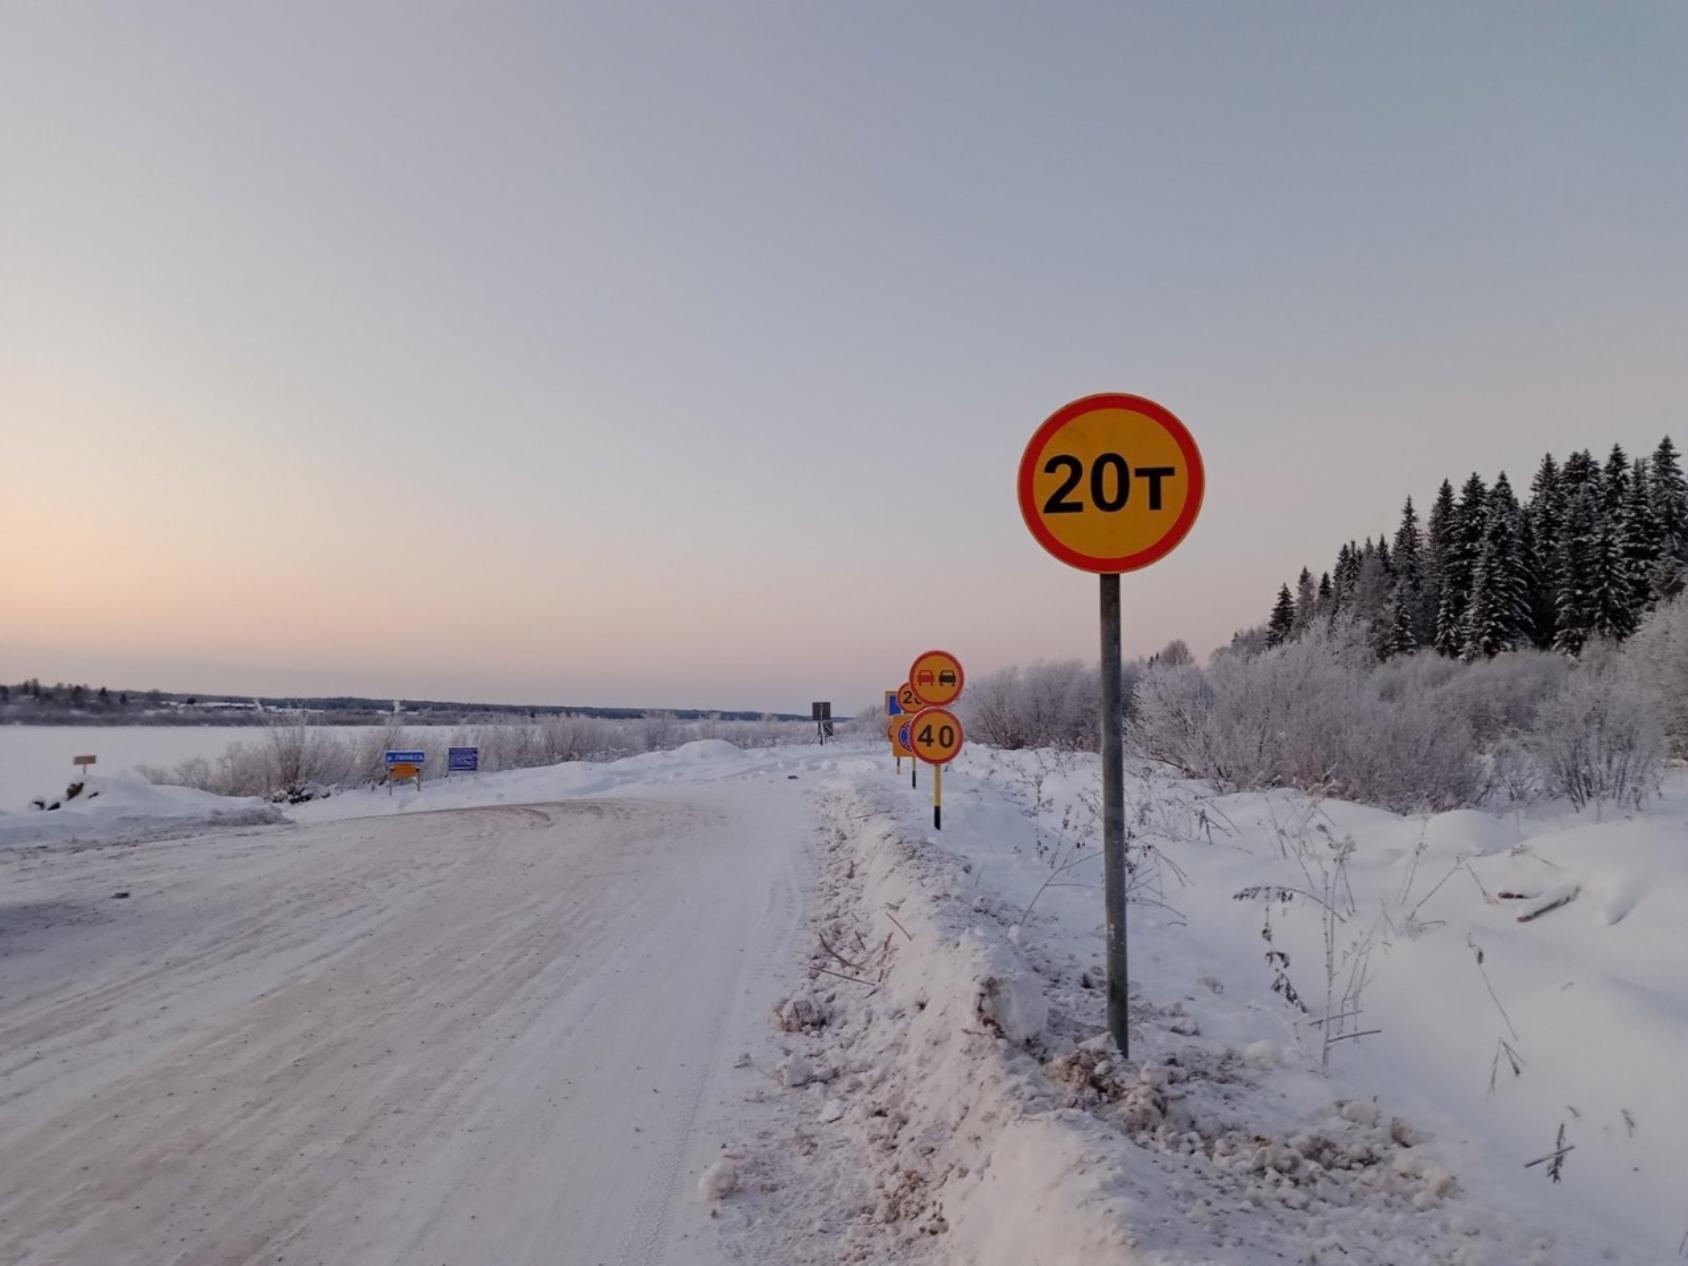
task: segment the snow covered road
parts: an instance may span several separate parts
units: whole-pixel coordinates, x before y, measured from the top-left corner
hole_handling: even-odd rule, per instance
[[[767,1005],[790,966],[801,920],[802,839],[812,820],[797,787],[780,780],[753,798],[693,787],[632,798],[489,807],[227,832],[147,845],[42,850],[6,859],[0,934],[0,1260],[10,1263],[604,1263],[710,1262],[718,1250],[691,1187],[731,1131],[720,1080],[736,1054],[766,1030]]]

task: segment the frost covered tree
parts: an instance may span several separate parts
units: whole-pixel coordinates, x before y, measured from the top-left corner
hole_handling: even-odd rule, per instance
[[[1478,561],[1474,570],[1471,594],[1464,616],[1465,635],[1460,658],[1469,661],[1516,649],[1525,641],[1529,614],[1523,562],[1515,526],[1519,515],[1503,473],[1491,496]]]
[[[1599,588],[1599,492],[1592,483],[1582,482],[1570,496],[1562,529],[1558,554],[1559,591],[1557,597],[1555,649],[1576,655],[1595,634]]]
[[[1653,589],[1659,597],[1671,596],[1683,590],[1683,577],[1688,573],[1688,480],[1684,476],[1677,450],[1668,435],[1661,440],[1650,460],[1650,494],[1660,535],[1660,559],[1655,571]]]
[[[1527,513],[1531,562],[1537,580],[1531,596],[1533,619],[1532,633],[1535,644],[1542,649],[1550,649],[1554,642],[1559,581],[1559,549],[1565,514],[1565,498],[1558,465],[1550,452],[1544,456],[1531,483],[1531,497]]]
[[[1647,459],[1636,459],[1631,470],[1626,497],[1619,519],[1620,550],[1625,580],[1628,587],[1632,623],[1637,626],[1657,600],[1654,582],[1662,553],[1663,531],[1657,519],[1651,488],[1651,478]]]
[[[1404,607],[1414,646],[1422,644],[1433,634],[1433,624],[1427,623],[1422,607],[1424,584],[1424,543],[1413,501],[1409,495],[1403,506],[1401,520],[1394,537],[1393,548],[1393,568],[1395,579],[1396,607]]]
[[[1292,634],[1299,637],[1315,620],[1317,605],[1317,594],[1313,578],[1309,570],[1304,567],[1299,575],[1295,599]]]
[[[1631,469],[1630,459],[1621,444],[1614,444],[1608,457],[1601,479],[1604,515],[1609,520],[1614,520],[1620,515],[1628,497]]]
[[[1415,614],[1414,599],[1404,584],[1397,584],[1393,593],[1390,630],[1385,652],[1382,658],[1411,654],[1419,645],[1415,628]]]
[[[1479,475],[1473,472],[1462,488],[1459,500],[1447,525],[1442,564],[1442,592],[1438,610],[1435,648],[1443,654],[1456,657],[1463,652],[1466,636],[1466,609],[1486,523],[1487,488]]]

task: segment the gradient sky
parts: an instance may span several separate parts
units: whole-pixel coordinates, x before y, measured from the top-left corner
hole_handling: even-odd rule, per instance
[[[1020,523],[1012,486],[1020,448],[1056,406],[1094,390],[1138,391],[1178,412],[1203,446],[1210,480],[1204,516],[1177,554],[1124,582],[1128,655],[1183,635],[1200,654],[1265,616],[1279,579],[1392,522],[1401,499],[1475,468],[1525,481],[1542,451],[1688,437],[1688,8],[1675,4],[343,4],[90,4],[0,3],[0,674],[182,689],[781,709],[874,699],[925,645],[948,645],[977,673],[1017,661],[1095,655],[1095,580],[1045,556]]]

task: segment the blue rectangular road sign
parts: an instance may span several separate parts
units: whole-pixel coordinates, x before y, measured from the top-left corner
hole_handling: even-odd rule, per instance
[[[448,772],[478,772],[478,747],[449,747],[448,752]]]
[[[901,714],[903,710],[898,699],[898,691],[885,691],[885,705],[887,718]]]
[[[422,750],[386,750],[385,755],[385,764],[389,766],[397,764],[410,764],[421,765],[425,763],[426,753]]]

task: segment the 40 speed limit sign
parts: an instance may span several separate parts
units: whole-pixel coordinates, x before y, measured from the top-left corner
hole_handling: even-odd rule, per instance
[[[916,756],[927,764],[941,766],[954,760],[962,748],[964,736],[960,721],[946,708],[928,707],[915,714],[909,724],[909,740]]]
[[[933,766],[933,829],[942,830],[942,769],[959,754],[964,740],[962,725],[952,712],[943,707],[926,707],[914,715],[907,725],[907,741],[917,758]]]
[[[1019,469],[1018,498],[1023,517],[1032,534],[1049,553],[1075,568],[1098,573],[1123,573],[1146,567],[1170,553],[1186,536],[1199,513],[1206,483],[1200,452],[1185,425],[1164,407],[1136,395],[1108,393],[1084,397],[1059,409],[1038,428],[1024,451]]]

